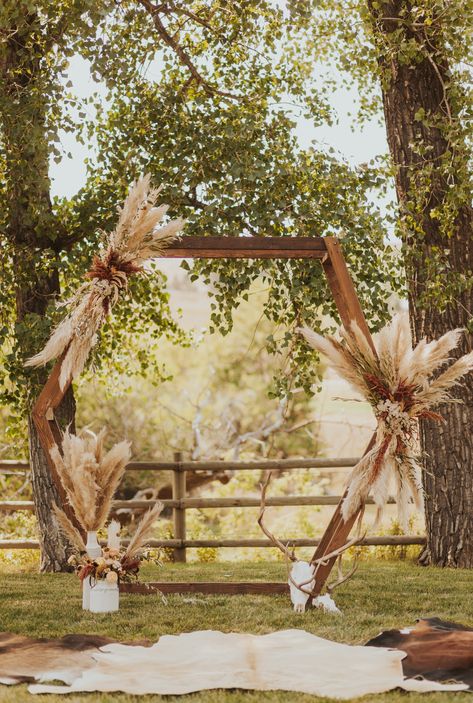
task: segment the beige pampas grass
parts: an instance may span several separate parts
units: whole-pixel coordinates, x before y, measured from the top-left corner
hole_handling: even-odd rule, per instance
[[[54,504],[53,509],[57,522],[61,531],[68,539],[72,546],[76,548],[80,552],[86,552],[86,545],[79,531],[72,523],[64,512]]]
[[[167,211],[168,206],[154,207],[160,190],[150,188],[150,176],[146,175],[132,186],[123,206],[119,211],[119,219],[116,229],[107,236],[101,252],[95,256],[90,270],[87,275],[87,282],[83,284],[72,298],[61,304],[70,310],[53,332],[42,351],[26,361],[25,366],[42,366],[64,354],[59,382],[62,390],[70,380],[82,372],[90,352],[96,341],[97,334],[105,319],[123,292],[127,289],[130,276],[143,273],[145,264],[154,258],[159,257],[183,228],[184,222],[181,218],[172,221],[159,229],[155,229]]]
[[[118,443],[107,452],[104,451],[105,429],[97,435],[88,430],[77,436],[66,430],[62,440],[62,456],[57,446],[53,447],[50,452],[70,504],[78,521],[85,531],[96,531],[104,525],[110,512],[113,496],[121,480],[130,456],[130,443],[126,441]]]
[[[362,506],[371,491],[380,513],[389,496],[390,485],[394,479],[401,525],[406,529],[410,502],[421,508],[422,500],[420,472],[415,443],[419,418],[443,419],[432,410],[441,403],[456,402],[450,391],[473,367],[473,352],[466,354],[434,378],[435,373],[451,361],[450,354],[460,343],[461,330],[454,330],[428,343],[423,339],[412,349],[408,315],[400,314],[375,337],[376,354],[371,348],[365,336],[356,323],[351,324],[350,331],[340,330],[341,342],[329,336],[323,337],[307,328],[299,329],[310,346],[325,356],[332,368],[360,392],[372,406],[377,420],[376,444],[358,463],[351,473],[342,507],[342,515],[346,521]]]
[[[137,556],[140,551],[146,546],[146,542],[152,537],[152,530],[155,522],[161,513],[164,507],[162,503],[158,501],[155,506],[146,513],[140,522],[126,550],[126,556],[130,559]]]

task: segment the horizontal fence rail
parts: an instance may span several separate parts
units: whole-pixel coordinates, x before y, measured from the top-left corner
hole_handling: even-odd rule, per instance
[[[128,509],[132,511],[151,509],[158,501],[166,507],[176,509],[201,509],[247,507],[260,507],[260,498],[228,497],[230,498],[190,498],[178,500],[170,499],[150,500],[113,500],[113,511]],[[310,506],[325,506],[338,505],[342,496],[282,496],[265,499],[265,504],[269,507]],[[34,512],[34,501],[0,501],[0,512],[30,511]],[[387,502],[392,505],[396,503],[394,498],[390,497]],[[374,504],[373,499],[367,498],[366,504]]]
[[[170,548],[177,549],[214,547],[232,548],[243,547],[274,548],[274,544],[268,539],[253,539],[187,540],[169,539],[161,540],[148,540],[147,545],[151,548]],[[392,546],[415,545],[424,545],[426,541],[425,537],[417,535],[406,535],[392,536],[388,535],[369,537],[362,540],[358,546]],[[35,540],[0,540],[0,549],[39,549],[39,542]],[[296,539],[284,538],[280,541],[292,547],[308,547],[318,546],[320,539]],[[130,540],[122,540],[122,544],[126,546]]]
[[[174,539],[149,540],[149,546],[155,548],[169,548],[174,550],[175,561],[186,561],[186,548],[238,548],[247,547],[262,548],[275,547],[269,540],[260,538],[234,539],[187,539],[186,528],[186,511],[190,509],[206,509],[243,507],[254,508],[260,506],[260,497],[192,498],[186,495],[186,473],[193,472],[220,473],[224,471],[282,471],[308,469],[317,469],[323,472],[345,470],[352,467],[358,462],[358,458],[322,458],[266,460],[246,462],[234,461],[182,461],[182,453],[176,452],[174,461],[158,462],[131,462],[126,466],[127,471],[172,471],[172,498],[160,500],[164,506],[173,510]],[[312,506],[336,506],[342,496],[332,495],[304,496],[267,497],[266,502],[267,507]],[[364,546],[382,546],[425,545],[425,537],[416,535],[366,537],[360,544]],[[113,511],[143,511],[155,506],[156,500],[114,500]],[[28,461],[4,460],[0,462],[0,474],[27,476],[30,467]],[[39,541],[24,539],[2,539],[0,543],[0,549],[39,549]],[[12,501],[0,501],[0,513],[23,511],[34,512],[34,501]],[[282,540],[295,547],[313,547],[319,545],[319,540],[310,538],[288,539]],[[388,503],[395,503],[395,498],[390,498]],[[372,499],[368,499],[367,503],[373,503]]]
[[[356,464],[359,459],[347,457],[330,459],[320,458],[299,459],[267,460],[245,462],[237,461],[183,461],[151,462],[131,462],[127,464],[126,471],[161,471],[165,470],[174,471],[188,471],[193,472],[197,471],[218,472],[229,470],[275,470],[308,469],[312,468],[325,470],[350,468]],[[0,460],[0,473],[11,471],[29,472],[29,461]]]

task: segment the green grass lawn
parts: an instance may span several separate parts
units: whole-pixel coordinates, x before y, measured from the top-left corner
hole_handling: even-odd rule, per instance
[[[419,617],[434,615],[468,624],[473,624],[473,572],[416,567],[412,562],[370,561],[361,563],[355,577],[338,591],[336,600],[344,615],[339,617],[315,611],[302,615],[293,614],[289,599],[282,596],[202,596],[198,594],[168,596],[165,601],[159,596],[122,595],[120,612],[109,615],[95,615],[81,610],[80,588],[75,576],[62,574],[0,573],[0,630],[33,636],[61,636],[67,633],[97,633],[121,639],[146,638],[156,640],[161,635],[204,629],[257,633],[267,633],[278,629],[299,628],[340,642],[362,643],[383,629],[410,625]],[[0,703],[31,700],[45,703],[89,701],[93,703],[155,701],[189,703],[276,703],[320,701],[312,696],[282,692],[211,691],[185,696],[131,696],[123,694],[91,694],[63,696],[29,696],[25,686],[0,687]],[[284,580],[285,564],[269,563],[166,564],[162,569],[147,566],[143,571],[143,580]],[[411,703],[469,699],[462,693],[413,694],[397,691],[363,698],[367,703],[398,702]]]

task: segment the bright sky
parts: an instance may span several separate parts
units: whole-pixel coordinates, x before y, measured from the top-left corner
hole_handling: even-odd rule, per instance
[[[301,117],[298,121],[297,134],[302,146],[307,148],[314,140],[316,144],[333,147],[353,165],[369,161],[374,157],[387,151],[387,147],[384,126],[374,120],[362,129],[358,127],[353,132],[351,128],[353,120],[348,113],[356,111],[358,99],[355,89],[341,88],[332,94],[331,102],[339,117],[337,125],[315,127]],[[85,182],[86,168],[83,159],[89,155],[90,148],[77,143],[71,135],[63,134],[62,139],[64,150],[72,155],[71,159],[65,157],[59,165],[51,161],[52,190],[54,195],[63,196],[73,196]],[[79,57],[74,57],[71,61],[68,78],[73,82],[73,89],[79,97],[87,97],[96,90],[105,95],[104,87],[92,82],[88,63]]]

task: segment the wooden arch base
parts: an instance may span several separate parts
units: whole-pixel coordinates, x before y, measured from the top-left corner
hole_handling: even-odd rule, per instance
[[[307,258],[320,260],[344,327],[348,329],[351,322],[356,321],[374,350],[372,338],[337,238],[333,237],[276,237],[209,237],[183,238],[166,249],[163,258],[239,258],[243,259],[272,258],[290,259]],[[60,445],[60,430],[54,415],[72,381],[70,378],[63,389],[58,385],[63,359],[59,358],[34,406],[32,414],[51,472],[65,510],[73,521],[78,524],[66,501],[65,493],[50,454],[52,447]],[[243,593],[266,594],[285,593],[289,588],[283,583],[216,583],[176,583],[124,584],[122,590],[126,592],[151,593],[158,591],[166,593],[198,592],[227,594],[232,593]],[[315,558],[320,558],[344,545],[359,514],[344,522],[339,503],[315,553]],[[334,558],[318,569],[315,591],[320,593],[335,562]]]

